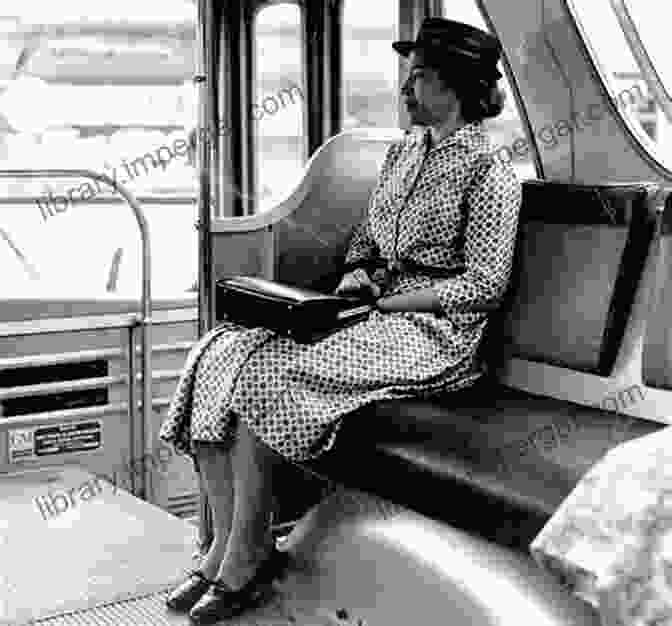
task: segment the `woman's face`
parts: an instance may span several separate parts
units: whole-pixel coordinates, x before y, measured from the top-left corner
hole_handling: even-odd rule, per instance
[[[442,83],[436,69],[424,65],[421,52],[412,51],[408,58],[408,76],[402,87],[401,92],[410,117],[411,124],[437,126],[450,119],[460,115],[460,103],[454,91]]]

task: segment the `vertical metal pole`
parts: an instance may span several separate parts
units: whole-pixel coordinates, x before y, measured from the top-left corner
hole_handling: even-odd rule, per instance
[[[128,350],[127,361],[128,383],[128,410],[130,441],[129,451],[131,467],[135,466],[132,462],[137,450],[136,433],[135,425],[136,421],[137,396],[136,391],[136,354],[135,325],[128,327]],[[135,472],[129,470],[131,494],[137,495],[137,488]]]
[[[198,99],[197,162],[199,186],[198,193],[198,229],[199,277],[198,288],[199,304],[198,319],[200,337],[212,327],[211,310],[212,259],[211,240],[211,151],[213,142],[217,141],[216,130],[211,123],[212,114],[209,100],[210,82],[214,78],[206,72],[210,65],[213,14],[209,0],[198,0],[198,27],[197,34],[198,44],[196,84],[198,85]]]
[[[211,155],[212,143],[218,141],[212,118],[210,95],[212,88],[209,81],[215,80],[211,72],[213,36],[215,28],[212,6],[209,0],[198,0],[197,34],[198,50],[196,62],[199,107],[197,137],[197,161],[199,185],[198,196],[198,248],[199,254],[198,305],[198,332],[200,337],[212,327],[212,267],[211,224],[212,209],[211,204]],[[211,513],[205,492],[201,489],[199,504],[199,550],[204,554],[213,541],[213,530]]]

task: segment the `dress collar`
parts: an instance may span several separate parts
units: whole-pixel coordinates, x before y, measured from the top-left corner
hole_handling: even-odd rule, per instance
[[[481,122],[470,122],[461,127],[435,144],[431,145],[429,152],[433,152],[439,150],[443,150],[449,147],[461,146],[470,149],[482,149],[487,150],[490,145],[490,141],[487,134],[484,130]],[[431,143],[430,129],[423,126],[414,126],[404,134],[413,138],[413,142],[427,150]]]
[[[468,149],[472,149],[487,145],[488,139],[483,129],[482,123],[478,122],[471,122],[466,124],[442,139],[437,143],[432,145],[430,151],[442,150],[448,147],[462,146]],[[430,129],[426,128],[423,134],[426,145],[430,145],[431,139]]]

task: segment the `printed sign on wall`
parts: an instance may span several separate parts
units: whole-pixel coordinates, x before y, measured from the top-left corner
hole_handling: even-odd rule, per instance
[[[35,460],[41,457],[96,450],[102,448],[102,420],[90,420],[82,422],[57,424],[26,428],[13,429],[8,432],[9,463],[15,463],[30,460]]]

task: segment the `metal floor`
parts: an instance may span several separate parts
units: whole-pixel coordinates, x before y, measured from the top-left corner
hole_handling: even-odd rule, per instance
[[[262,606],[235,620],[223,622],[240,626],[387,626],[417,624],[424,626],[511,626],[530,623],[540,626],[592,626],[599,623],[592,611],[544,576],[531,559],[360,492],[337,490],[303,518],[280,546],[292,555],[292,564],[283,581],[278,581]],[[186,523],[125,493],[82,502],[62,537],[78,538],[82,546],[58,567],[48,565],[44,574],[38,570],[51,532],[60,527],[41,519],[33,503],[32,518],[23,520],[33,526],[10,532],[6,526],[0,538],[23,536],[25,542],[12,551],[0,551],[3,574],[14,582],[9,604],[2,605],[4,624],[36,624],[54,626],[143,626],[188,624],[187,616],[170,613],[164,606],[166,591],[181,577],[194,549],[195,529]],[[40,580],[23,578],[16,573],[26,557],[28,538],[40,528],[42,536],[33,546],[38,561],[28,559]],[[28,484],[35,483],[35,475],[15,481],[11,490],[0,477],[0,507],[8,511],[6,496],[14,492],[14,507]],[[69,594],[56,611],[52,586]],[[64,555],[72,547],[67,541],[51,553]],[[97,537],[106,548],[97,547],[87,537]],[[79,470],[69,478],[85,479],[86,473]],[[11,553],[15,559],[8,571],[5,558]],[[131,545],[125,548],[119,537],[124,536]],[[60,567],[61,578],[50,579]],[[143,534],[128,533],[142,526]]]
[[[22,625],[38,619],[164,591],[172,587],[193,564],[196,530],[193,525],[141,500],[75,465],[27,470],[0,476],[0,624]]]

